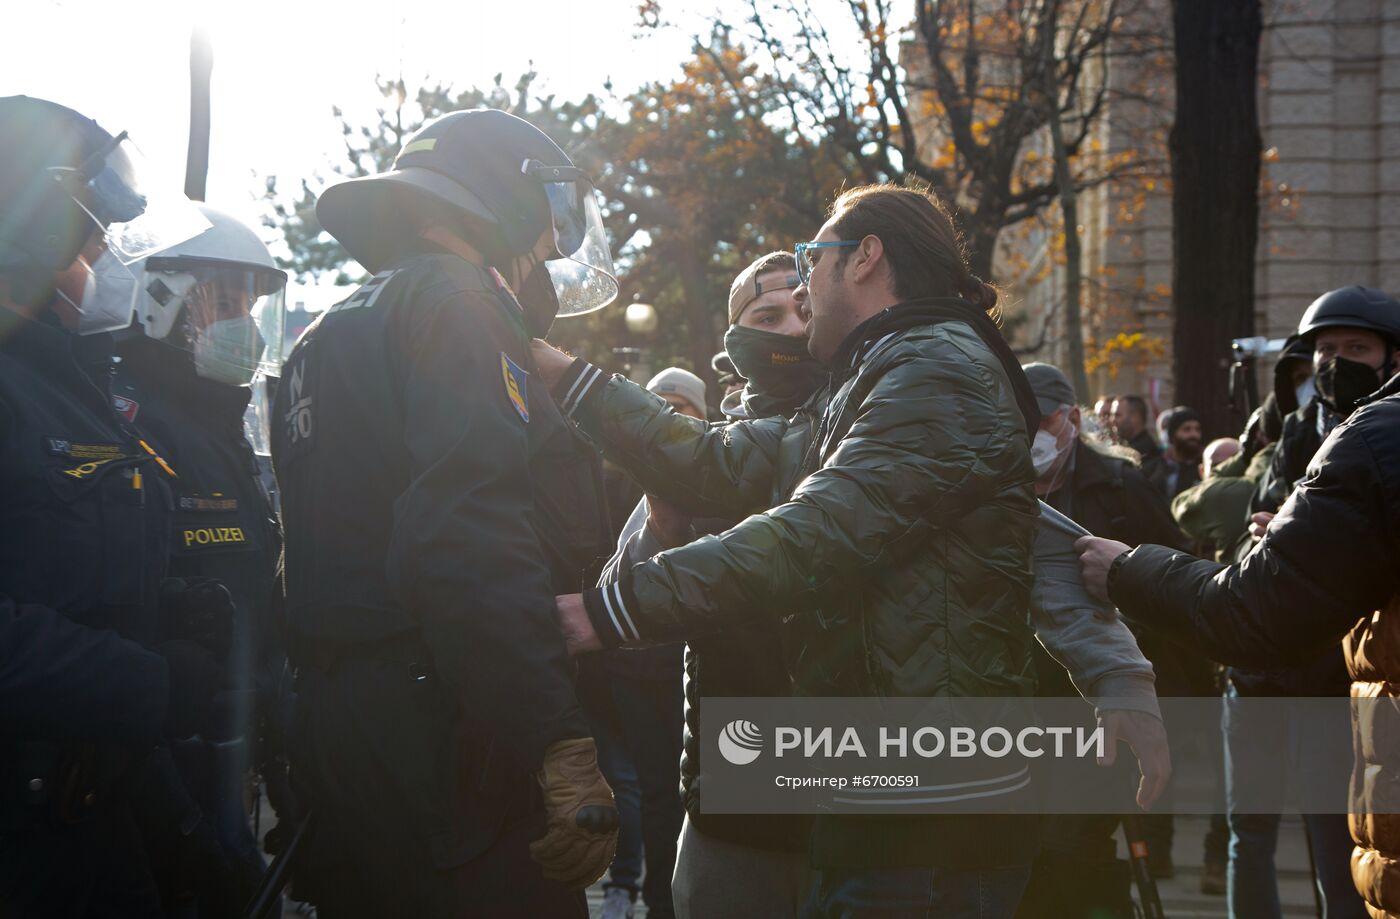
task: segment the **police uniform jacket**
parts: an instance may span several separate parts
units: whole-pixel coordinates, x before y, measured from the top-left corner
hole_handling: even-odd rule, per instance
[[[244,435],[244,415],[250,391],[199,377],[188,354],[143,336],[133,336],[119,342],[113,407],[138,428],[177,474],[171,482],[173,501],[170,576],[184,578],[208,577],[220,581],[231,593],[236,610],[234,651],[228,663],[228,685],[240,694],[234,709],[238,724],[208,727],[220,732],[247,726],[255,683],[270,685],[277,662],[274,615],[280,592],[275,581],[280,539],[258,472],[253,452]]]
[[[403,257],[312,323],[288,359],[275,401],[273,443],[286,542],[286,610],[294,655],[304,671],[342,657],[412,657],[410,664],[429,699],[404,703],[431,723],[411,723],[400,710],[354,728],[328,725],[354,697],[323,710],[322,732],[364,730],[364,743],[382,743],[383,769],[404,790],[403,819],[426,824],[439,866],[458,863],[486,844],[510,794],[541,764],[545,749],[558,740],[589,735],[573,691],[570,662],[555,620],[555,595],[581,590],[583,569],[609,550],[597,455],[566,423],[544,387],[536,384],[521,308],[496,274],[450,254],[431,252]],[[461,802],[446,775],[472,777],[473,800]],[[364,771],[343,785],[385,783]],[[327,751],[323,772],[348,768]],[[302,691],[297,704],[309,713],[317,703]],[[465,737],[463,744],[443,744],[440,735]],[[467,760],[445,766],[444,755]]]

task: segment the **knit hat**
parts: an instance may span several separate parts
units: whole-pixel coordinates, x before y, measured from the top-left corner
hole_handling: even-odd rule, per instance
[[[703,380],[689,371],[678,367],[671,367],[661,371],[646,384],[646,390],[659,395],[675,395],[687,401],[704,415],[708,414],[706,398],[706,386]]]

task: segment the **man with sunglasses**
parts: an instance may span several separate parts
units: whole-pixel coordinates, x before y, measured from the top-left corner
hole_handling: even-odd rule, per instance
[[[583,313],[611,302],[617,290],[592,186],[557,145],[530,124],[501,111],[475,110],[444,115],[408,138],[390,172],[332,185],[318,201],[317,217],[374,277],[315,321],[289,356],[275,400],[272,453],[280,483],[286,544],[286,610],[291,655],[299,670],[291,765],[317,821],[303,865],[305,889],[324,918],[390,915],[584,917],[584,889],[605,871],[615,846],[617,814],[574,692],[572,666],[554,620],[554,593],[579,586],[580,572],[609,547],[595,454],[572,430],[535,376],[528,340],[546,332],[557,314]]]
[[[651,492],[692,513],[744,519],[726,532],[640,561],[602,589],[558,598],[561,626],[575,652],[641,639],[690,638],[720,627],[780,617],[795,693],[822,696],[1024,696],[1034,691],[1030,657],[1031,551],[1038,516],[1029,448],[1039,411],[1021,368],[987,315],[996,294],[969,273],[945,209],[929,197],[910,190],[874,185],[842,194],[816,240],[798,247],[799,297],[808,312],[808,350],[833,373],[811,434],[781,416],[707,428],[679,418],[626,382],[535,343],[538,365],[574,419]],[[817,816],[809,845],[817,876],[804,916],[924,915],[930,904],[944,917],[1012,916],[1029,871],[1036,838],[1033,818],[991,813],[981,815]],[[989,795],[1014,795],[1009,779],[1006,787],[982,788]]]

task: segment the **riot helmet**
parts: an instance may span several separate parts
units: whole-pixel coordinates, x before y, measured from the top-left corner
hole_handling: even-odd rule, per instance
[[[196,371],[207,379],[230,385],[247,385],[257,373],[276,377],[281,365],[287,274],[278,268],[266,245],[250,227],[224,212],[200,203],[199,210],[210,227],[193,238],[149,256],[130,266],[138,278],[131,306],[145,336],[191,353]]]
[[[162,198],[142,183],[151,173],[125,131],[115,136],[76,111],[46,100],[22,96],[0,97],[0,274],[6,278],[11,299],[26,306],[38,306],[58,294],[77,310],[77,331],[88,333],[123,327],[131,322],[131,313],[101,313],[96,305],[120,303],[121,297],[108,296],[115,287],[129,291],[135,279],[123,266],[151,252],[191,237],[207,227],[197,210],[182,197]],[[80,301],[75,301],[56,287],[56,275],[78,264],[87,277]]]
[[[326,189],[317,203],[317,215],[323,227],[363,266],[375,273],[404,252],[405,242],[415,239],[425,220],[445,219],[499,268],[531,252],[543,233],[552,231],[552,249],[545,257],[543,278],[553,287],[547,296],[558,301],[550,316],[587,313],[610,303],[618,291],[596,195],[590,180],[550,138],[523,119],[499,110],[478,109],[449,113],[427,123],[406,142],[388,173],[343,181]]]

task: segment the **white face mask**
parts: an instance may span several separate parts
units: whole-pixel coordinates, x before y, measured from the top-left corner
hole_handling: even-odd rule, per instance
[[[60,289],[55,292],[72,307],[78,316],[77,332],[82,335],[112,331],[130,326],[135,289],[135,277],[111,253],[105,252],[90,265],[80,255],[77,260],[85,270],[84,285],[79,301],[75,302]]]
[[[230,385],[240,386],[250,383],[265,344],[251,316],[212,322],[197,334],[193,348],[194,361],[197,372],[207,379]]]
[[[1037,475],[1044,475],[1051,467],[1058,456],[1057,436],[1043,429],[1036,432],[1031,448],[1031,458]]]
[[[1031,458],[1038,477],[1043,477],[1055,470],[1060,461],[1068,454],[1077,436],[1077,428],[1073,423],[1066,420],[1059,433],[1055,434],[1043,429],[1037,432],[1031,447]]]

